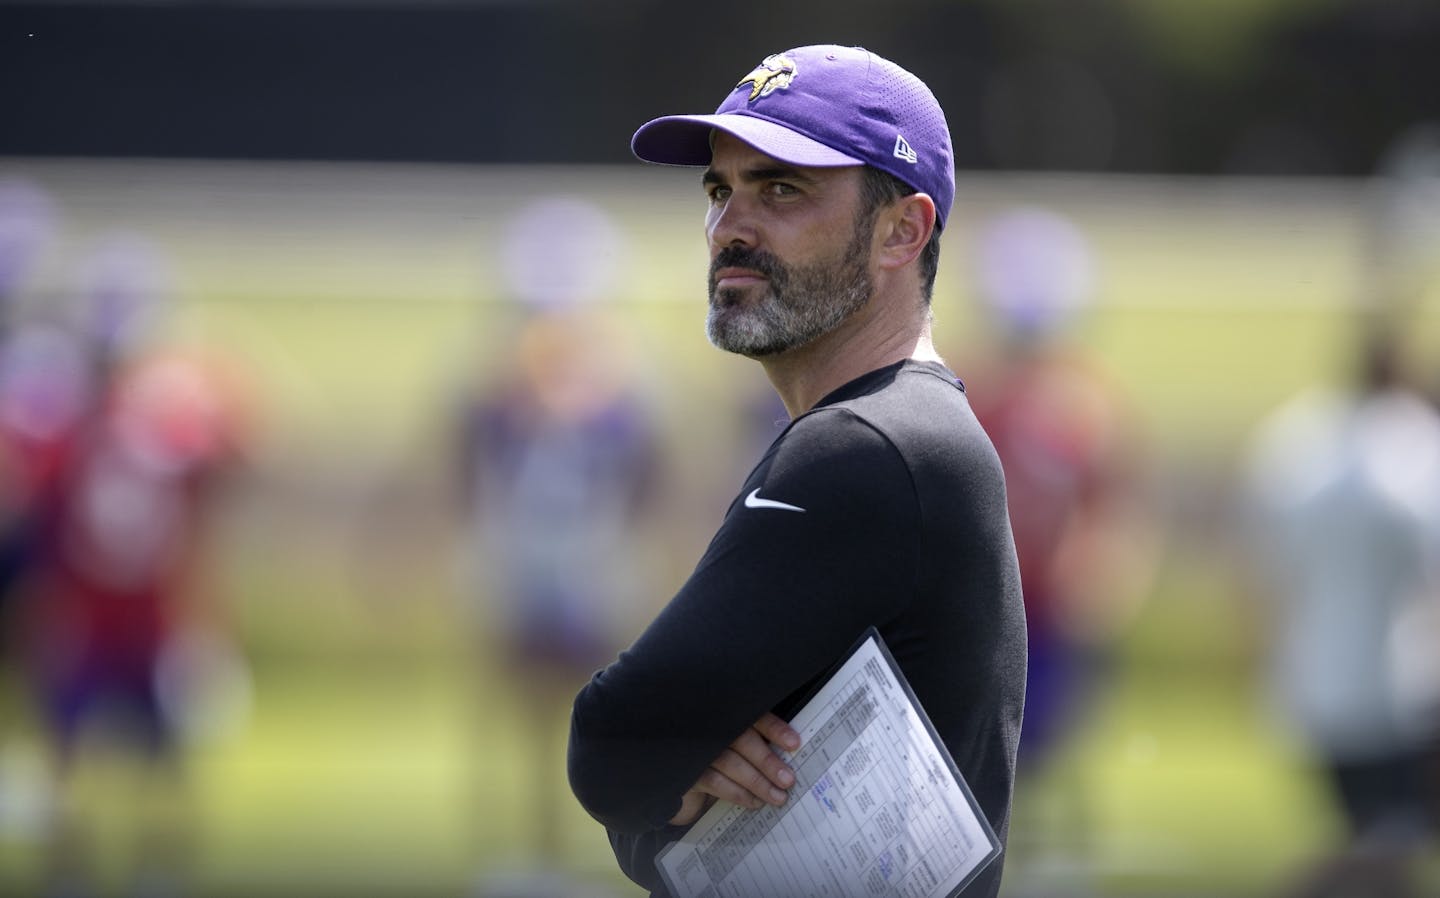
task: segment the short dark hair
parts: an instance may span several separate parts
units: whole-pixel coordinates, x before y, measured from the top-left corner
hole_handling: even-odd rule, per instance
[[[861,189],[861,218],[872,222],[879,209],[901,198],[918,192],[916,188],[888,173],[871,166],[865,166]],[[938,268],[940,245],[940,228],[937,218],[937,224],[919,260],[923,296],[927,304],[931,301]]]

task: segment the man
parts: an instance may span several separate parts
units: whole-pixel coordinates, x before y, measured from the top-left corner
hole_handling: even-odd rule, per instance
[[[751,807],[784,804],[795,778],[770,745],[796,750],[799,735],[782,721],[869,625],[878,628],[1002,841],[1007,830],[1024,688],[1026,645],[1019,579],[999,462],[956,379],[932,348],[929,305],[942,229],[955,194],[951,145],[944,115],[928,88],[907,71],[860,48],[811,45],[771,56],[741,80],[714,115],[669,116],[649,122],[636,133],[631,147],[643,161],[704,167],[710,259],[708,335],[717,347],[759,360],[793,419],[752,471],[694,573],[636,642],[580,692],[574,706],[569,762],[572,789],[590,813],[607,826],[622,869],[656,896],[668,894],[655,869],[654,856],[718,798]],[[968,888],[967,895],[996,895],[1001,873],[998,861]]]

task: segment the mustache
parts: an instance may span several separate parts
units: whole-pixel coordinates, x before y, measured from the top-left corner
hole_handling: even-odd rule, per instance
[[[730,246],[719,251],[713,259],[710,268],[710,282],[713,288],[715,280],[715,273],[722,268],[733,267],[750,269],[773,280],[784,273],[783,266],[777,258],[766,252],[739,246]]]

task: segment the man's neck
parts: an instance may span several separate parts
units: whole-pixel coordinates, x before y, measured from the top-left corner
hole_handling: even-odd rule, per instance
[[[766,373],[792,418],[804,413],[835,389],[867,373],[906,359],[943,361],[935,349],[931,336],[928,313],[922,312],[913,320],[907,319],[897,323],[867,306],[839,328],[805,345],[774,356],[760,359]]]

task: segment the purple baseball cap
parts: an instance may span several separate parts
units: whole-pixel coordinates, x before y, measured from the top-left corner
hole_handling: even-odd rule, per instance
[[[702,167],[711,161],[711,133],[722,129],[777,160],[796,165],[823,167],[869,165],[892,175],[935,200],[939,227],[943,228],[954,199],[953,153],[948,126],[939,103],[925,84],[905,69],[863,48],[816,44],[768,56],[739,82],[713,115],[672,115],[654,119],[639,128],[632,139],[632,152],[645,162]]]

